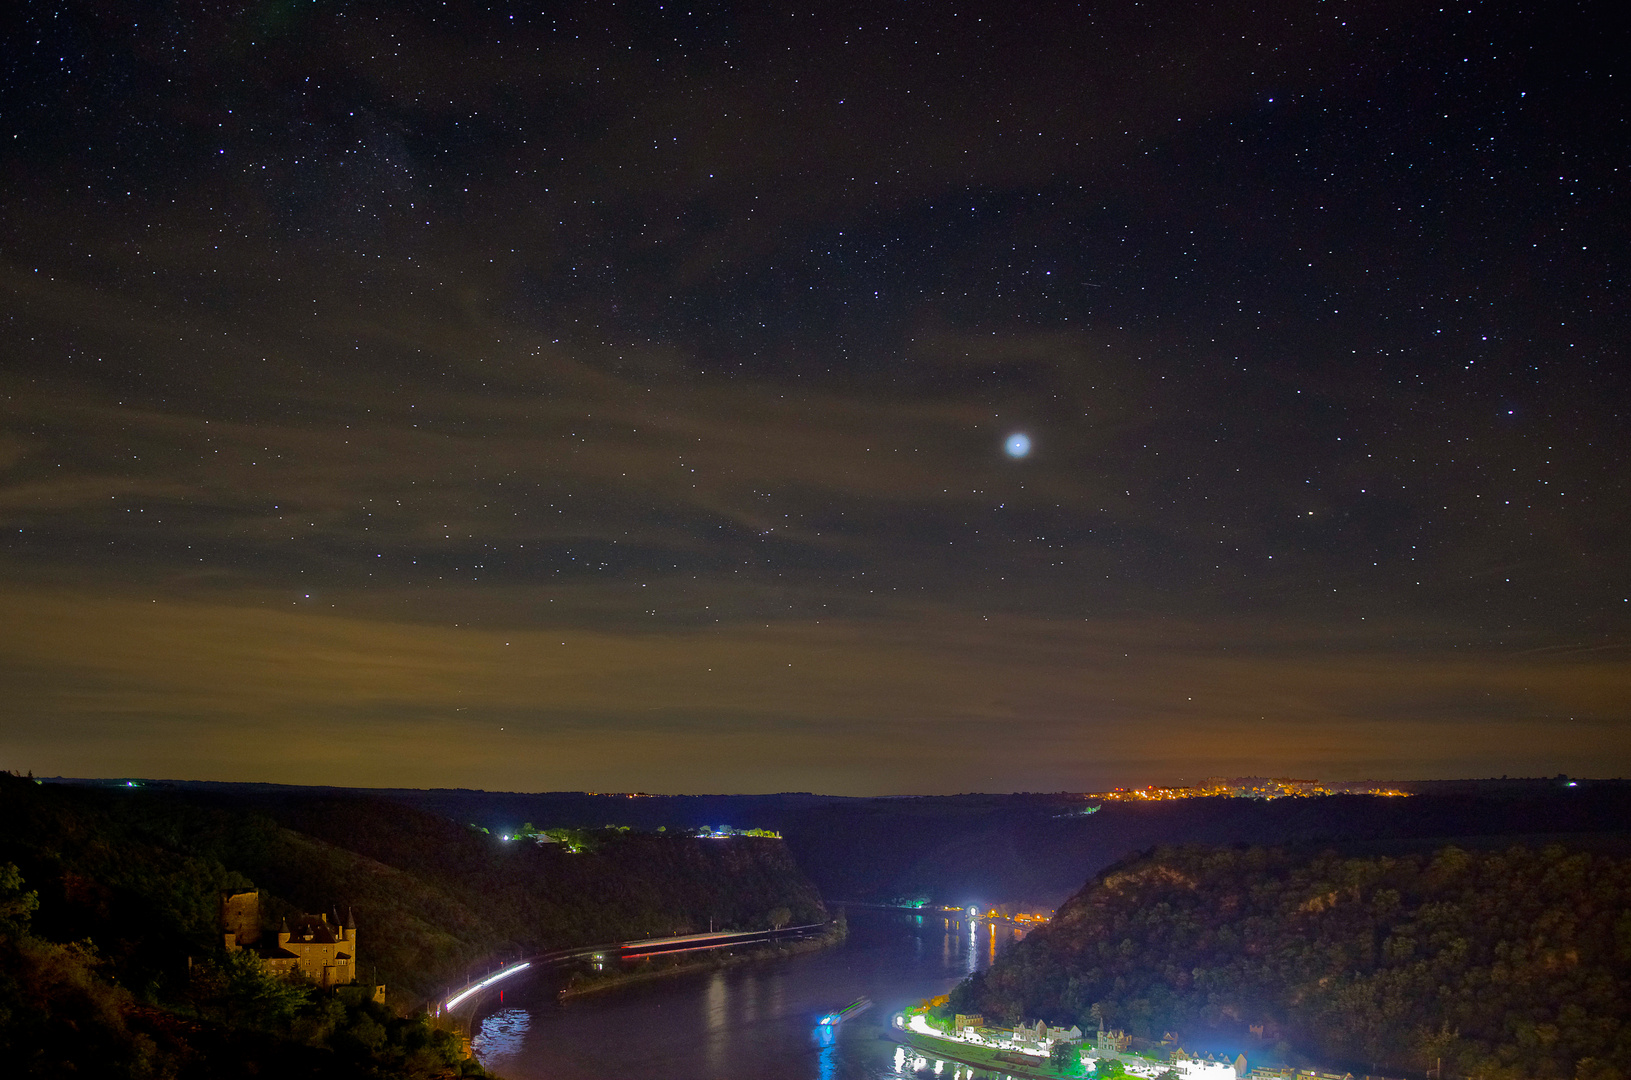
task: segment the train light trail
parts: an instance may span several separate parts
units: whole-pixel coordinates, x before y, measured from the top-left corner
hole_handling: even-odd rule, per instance
[[[449,1010],[456,1008],[461,1002],[471,995],[496,983],[531,966],[530,962],[522,962],[495,974],[467,989],[447,1001],[445,1008]]]

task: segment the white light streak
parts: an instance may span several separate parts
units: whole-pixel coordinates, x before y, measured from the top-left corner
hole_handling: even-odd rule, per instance
[[[530,962],[522,962],[495,974],[467,989],[447,1001],[445,1008],[451,1010],[455,1008],[464,1000],[471,995],[500,981],[520,971],[530,967]]]

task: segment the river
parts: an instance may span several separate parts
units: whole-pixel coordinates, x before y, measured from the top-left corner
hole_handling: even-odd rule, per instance
[[[507,1002],[489,1001],[478,1015],[474,1045],[481,1063],[507,1080],[879,1080],[924,1075],[946,1079],[997,1076],[915,1055],[882,1038],[884,1027],[902,1008],[947,991],[969,973],[983,968],[1025,931],[1010,924],[930,913],[849,908],[849,938],[840,945],[819,952],[635,984],[558,1003],[555,982],[546,976],[506,991]],[[816,1020],[862,996],[872,999],[875,1007],[844,1024],[826,1040]]]

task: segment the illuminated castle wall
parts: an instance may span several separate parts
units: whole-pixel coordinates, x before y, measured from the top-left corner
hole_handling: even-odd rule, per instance
[[[352,919],[340,926],[338,918],[333,922],[325,915],[301,915],[286,921],[277,935],[276,945],[255,950],[269,969],[286,975],[297,975],[325,987],[354,983],[357,978],[357,932]],[[261,938],[260,898],[258,890],[223,894],[221,915],[225,948],[229,951],[255,947]]]

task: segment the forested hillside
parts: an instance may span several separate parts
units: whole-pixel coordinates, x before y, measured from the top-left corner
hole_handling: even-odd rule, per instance
[[[406,1016],[372,1000],[369,987],[348,987],[329,994],[272,976],[250,953],[224,954],[216,928],[218,889],[245,887],[248,880],[201,850],[231,834],[274,841],[280,831],[270,824],[214,815],[155,814],[140,798],[115,803],[94,793],[44,789],[8,774],[0,775],[0,1071],[9,1078],[79,1076],[149,1080],[210,1080],[215,1077],[261,1075],[301,1080],[412,1080],[487,1075],[474,1063],[460,1058],[458,1040],[411,1010]],[[215,825],[217,830],[188,837],[187,825]]]
[[[15,862],[44,901],[36,925],[61,941],[92,935],[128,960],[130,977],[145,982],[186,956],[217,947],[219,889],[261,887],[270,930],[283,915],[298,911],[351,911],[359,927],[361,971],[408,997],[429,995],[491,956],[709,927],[762,928],[774,908],[787,907],[796,921],[816,921],[826,915],[819,896],[777,841],[746,838],[719,840],[613,831],[600,834],[596,850],[575,855],[557,845],[508,842],[445,819],[382,800],[334,795],[253,799],[142,789],[41,786],[8,777],[0,798],[0,860]]]
[[[430,1033],[365,1002],[306,995],[294,1000],[222,952],[218,908],[221,889],[260,888],[268,931],[293,911],[349,911],[358,926],[360,975],[388,986],[391,1001],[406,1010],[464,978],[468,965],[571,945],[718,927],[763,928],[779,907],[801,922],[825,917],[819,896],[775,839],[716,840],[611,831],[595,835],[595,850],[574,854],[557,845],[508,842],[458,823],[378,800],[344,797],[247,799],[149,789],[47,785],[0,773],[0,920],[15,907],[17,916],[0,933],[0,1056],[8,1062],[42,1054],[40,1070],[82,1045],[63,1033],[94,1028],[105,1040],[97,1075],[143,1075],[149,1058],[156,1075],[186,1075],[186,1061],[241,1059],[285,1076],[351,1075],[335,1055],[351,1046],[355,1064],[386,1076],[434,1076],[452,1067]]]
[[[1454,847],[1403,857],[1351,857],[1261,849],[1168,848],[1110,869],[1072,898],[1051,923],[1020,943],[988,972],[963,983],[952,995],[954,1008],[1007,1020],[1035,1017],[1096,1027],[1090,1011],[1099,1003],[1109,1024],[1146,1039],[1208,1030],[1236,1034],[1241,1050],[1268,1049],[1248,1035],[1260,1023],[1269,1042],[1331,1064],[1422,1071],[1442,1059],[1444,1075],[1497,1080],[1552,1077],[1609,1080],[1631,1074],[1631,860],[1549,847],[1474,854]]]
[[[591,852],[572,853],[562,845],[502,840],[459,823],[382,800],[327,795],[315,798],[279,797],[245,804],[283,828],[270,848],[221,856],[279,897],[312,911],[349,905],[362,932],[364,966],[377,961],[382,979],[426,995],[445,985],[469,961],[506,951],[535,952],[566,946],[718,928],[756,929],[767,925],[770,911],[785,906],[797,923],[826,918],[821,899],[778,841],[753,838],[718,840],[638,832],[600,831]]]

